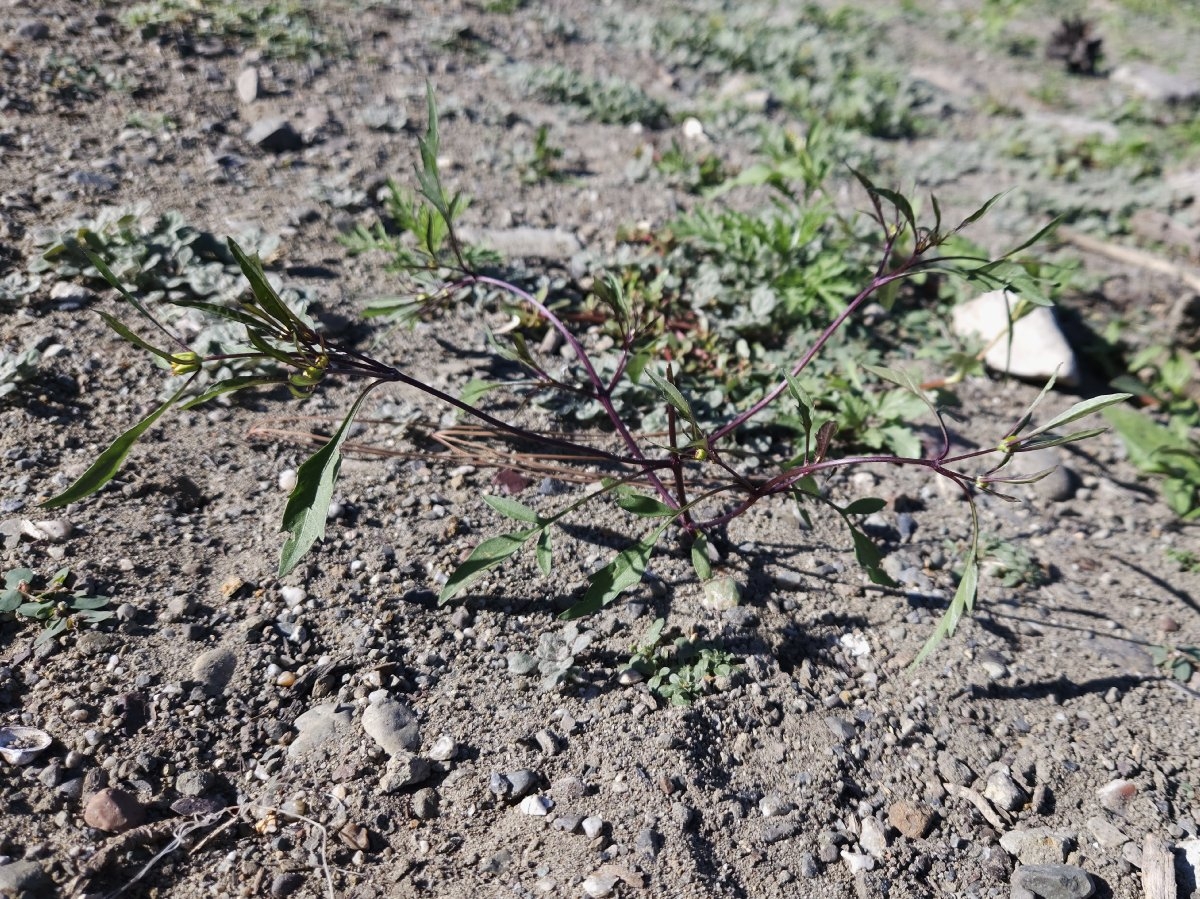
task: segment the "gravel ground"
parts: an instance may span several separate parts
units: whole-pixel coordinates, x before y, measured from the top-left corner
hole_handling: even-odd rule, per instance
[[[520,560],[481,581],[466,600],[439,608],[435,592],[463,553],[502,523],[478,496],[497,489],[489,468],[353,451],[344,466],[327,539],[291,576],[275,578],[279,517],[304,445],[255,433],[273,407],[253,401],[166,421],[104,494],[52,517],[36,506],[79,474],[119,430],[154,407],[162,375],[109,333],[92,310],[112,302],[48,272],[35,287],[24,271],[45,229],[135,204],[220,235],[258,231],[280,237],[272,268],[338,333],[352,336],[363,301],[395,288],[376,258],[349,258],[336,236],[368,217],[384,177],[410,173],[428,78],[440,99],[447,178],[473,195],[467,225],[562,272],[613,251],[619,226],[661,223],[698,200],[641,162],[684,138],[684,117],[717,95],[750,112],[702,122],[712,150],[735,168],[752,155],[755,123],[790,124],[766,85],[661,53],[647,37],[654,22],[703,17],[690,6],[616,3],[329,5],[316,20],[324,40],[302,61],[274,57],[248,40],[170,26],[141,38],[112,4],[6,1],[0,21],[0,263],[27,297],[0,307],[0,344],[62,346],[2,409],[0,488],[4,569],[70,570],[113,603],[115,618],[34,648],[31,626],[0,623],[0,724],[35,726],[54,738],[47,751],[0,777],[0,896],[627,896],[711,897],[1196,895],[1200,715],[1196,687],[1165,676],[1148,654],[1155,645],[1200,645],[1200,573],[1176,567],[1166,550],[1197,550],[1196,527],[1180,525],[1109,433],[1057,457],[1060,476],[1024,489],[1015,505],[983,499],[984,527],[1028,552],[1021,578],[986,577],[979,611],[921,667],[909,667],[953,591],[950,563],[966,537],[965,504],[913,475],[863,471],[831,482],[835,495],[881,494],[890,504],[869,522],[901,590],[869,585],[831,523],[804,530],[788,505],[764,503],[732,526],[724,567],[743,587],[740,605],[708,600],[682,552],[662,554],[637,590],[570,632],[554,618],[628,525],[614,516],[562,535],[559,581]],[[1195,23],[1093,3],[1107,54],[1101,77],[1069,76],[1040,50],[1054,21],[1031,14],[994,33],[978,4],[911,4],[872,12],[887,27],[878,56],[921,90],[934,128],[912,139],[863,141],[881,182],[936,187],[951,210],[1013,187],[978,239],[1010,244],[1037,227],[1049,204],[1079,202],[1095,213],[1076,220],[1105,239],[1115,223],[1157,222],[1156,253],[1200,222],[1200,172],[1183,164],[1118,190],[1105,172],[1033,165],[1039,134],[1105,126],[1087,113],[1154,89],[1199,95]],[[686,708],[667,705],[627,671],[630,649],[660,615],[678,632],[719,644],[742,663]],[[1122,316],[1143,343],[1161,341],[1184,290],[1172,277],[1090,255],[1081,261],[1099,288],[1065,300],[1080,318]],[[648,126],[598,123],[527,88],[530,67],[564,63],[584,72],[626,76],[670,113]],[[374,350],[449,388],[462,387],[482,360],[447,354],[440,337],[479,322],[465,311],[411,331],[388,331]],[[959,390],[979,434],[1000,433],[1036,395],[1036,387],[978,377]],[[523,178],[540,125],[547,125],[567,179]],[[369,411],[372,419],[441,414],[417,395],[395,391]],[[390,450],[404,446],[400,428],[371,422],[352,440]],[[306,428],[341,409],[349,394],[337,389],[308,403]],[[1143,886],[1161,851],[1179,892],[1156,895]],[[520,500],[555,509],[557,482],[533,478]],[[1049,413],[1078,399],[1055,393]],[[998,151],[1027,140],[1027,156]]]

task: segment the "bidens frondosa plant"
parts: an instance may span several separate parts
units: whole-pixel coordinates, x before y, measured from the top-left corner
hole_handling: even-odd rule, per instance
[[[563,307],[479,266],[480,255],[462,246],[455,224],[466,200],[445,188],[438,169],[439,137],[435,105],[430,91],[427,129],[419,142],[418,193],[407,205],[406,224],[415,244],[405,248],[404,263],[425,289],[400,305],[414,317],[475,291],[499,292],[519,307],[522,319],[553,330],[571,355],[565,368],[540,363],[517,330],[506,345],[489,335],[496,352],[524,368],[523,387],[582,398],[598,406],[618,448],[604,448],[566,431],[550,435],[528,429],[482,405],[487,390],[475,383],[459,398],[393,366],[329,340],[289,308],[269,282],[259,261],[229,242],[251,290],[236,306],[191,302],[201,312],[237,323],[244,328],[246,348],[233,356],[262,363],[263,372],[217,377],[232,355],[201,357],[158,322],[150,310],[120,284],[101,258],[89,252],[91,263],[172,348],[159,348],[112,315],[101,313],[118,335],[157,357],[184,382],[164,403],[118,438],[72,486],[45,504],[54,507],[81,500],[114,478],[134,442],[170,408],[191,409],[226,393],[281,384],[302,400],[333,378],[366,382],[331,439],[300,467],[285,509],[279,574],[287,574],[322,536],[349,427],[371,392],[387,384],[406,384],[463,413],[497,435],[517,438],[550,454],[581,454],[610,472],[598,490],[586,490],[552,514],[543,514],[509,497],[483,497],[494,510],[516,523],[512,531],[486,539],[453,571],[440,592],[443,603],[465,592],[478,577],[531,545],[542,572],[552,572],[552,531],[585,506],[608,500],[648,526],[590,578],[582,597],[562,615],[569,620],[594,613],[640,582],[654,552],[672,528],[689,545],[695,574],[704,581],[714,576],[707,546],[725,525],[768,497],[789,496],[802,506],[825,505],[845,523],[859,562],[874,583],[895,586],[882,568],[880,552],[860,526],[861,518],[885,507],[882,498],[864,498],[840,506],[821,493],[820,477],[837,469],[883,463],[921,468],[956,485],[969,503],[972,539],[951,604],[921,653],[922,658],[974,607],[980,568],[977,493],[1002,496],[1007,485],[1030,482],[1043,475],[1013,476],[1005,469],[1016,455],[1092,437],[1103,429],[1072,430],[1073,423],[1128,396],[1120,393],[1086,400],[1041,425],[1033,423],[1037,402],[1006,432],[972,450],[956,448],[939,408],[909,373],[876,365],[862,367],[919,399],[940,429],[940,445],[928,453],[908,456],[879,453],[838,456],[832,452],[837,424],[823,417],[799,379],[822,349],[873,297],[884,297],[906,278],[931,272],[968,278],[990,289],[1006,287],[1032,303],[1047,303],[1015,256],[1043,237],[1049,227],[998,259],[937,254],[940,247],[986,212],[996,197],[953,228],[944,229],[937,201],[931,198],[933,225],[918,226],[910,201],[857,173],[882,233],[878,264],[871,277],[757,399],[723,415],[705,411],[666,357],[661,314],[616,275],[596,276],[590,298],[616,336],[611,347],[596,349]],[[737,440],[775,404],[790,404],[795,437],[787,451],[748,467],[738,462]],[[643,435],[620,398],[632,389],[652,392],[665,416],[665,435]]]

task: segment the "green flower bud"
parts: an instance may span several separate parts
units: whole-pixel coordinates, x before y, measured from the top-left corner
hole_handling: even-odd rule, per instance
[[[185,375],[193,373],[200,369],[203,361],[197,353],[190,351],[181,353],[170,356],[170,370],[173,375]]]

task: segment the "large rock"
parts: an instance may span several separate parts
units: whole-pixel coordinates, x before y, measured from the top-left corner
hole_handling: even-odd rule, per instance
[[[1052,309],[1045,307],[1037,307],[1013,323],[1010,318],[1018,298],[1006,291],[996,290],[982,295],[955,308],[952,320],[953,332],[962,337],[976,336],[984,342],[986,349],[984,360],[988,367],[1024,379],[1043,382],[1057,371],[1059,384],[1067,387],[1076,386],[1081,378],[1077,359],[1058,325]],[[1011,327],[1011,342],[1008,336]]]

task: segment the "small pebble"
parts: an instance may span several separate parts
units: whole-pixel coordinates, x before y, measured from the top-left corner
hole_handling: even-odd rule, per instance
[[[297,481],[297,472],[293,469],[288,468],[280,472],[278,478],[278,485],[280,490],[289,493],[296,487]]]
[[[553,801],[546,797],[538,795],[533,795],[524,797],[517,808],[522,814],[539,817],[545,817],[553,806]]]
[[[98,830],[113,833],[121,832],[140,825],[145,820],[145,810],[134,795],[123,790],[112,788],[106,788],[95,793],[88,801],[85,807],[83,816],[86,824]]]

